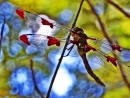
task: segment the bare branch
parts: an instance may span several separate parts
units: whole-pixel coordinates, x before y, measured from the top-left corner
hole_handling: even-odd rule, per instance
[[[35,88],[35,89],[37,92],[41,97],[41,98],[45,98],[38,88],[36,82],[34,73],[33,68],[33,62],[34,61],[30,60],[30,66],[32,73],[33,80]]]
[[[112,5],[125,15],[126,17],[130,18],[130,14],[129,14],[125,11],[118,5],[111,0],[106,0],[108,3]]]
[[[65,51],[68,44],[70,37],[70,33],[68,36],[64,47],[60,58],[55,71],[51,81],[50,86],[48,90],[46,98],[49,98],[52,87],[55,79],[58,71],[61,63],[64,56]],[[78,17],[82,7],[83,3],[84,0],[81,0],[81,1],[77,14],[75,18],[74,23],[73,23],[71,28],[73,28],[76,24]]]

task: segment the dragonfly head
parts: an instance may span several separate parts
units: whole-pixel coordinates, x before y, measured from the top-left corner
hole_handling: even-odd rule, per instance
[[[78,27],[76,27],[71,30],[71,34],[74,38],[77,42],[80,38],[84,38],[87,39],[87,35],[85,34],[83,29]]]

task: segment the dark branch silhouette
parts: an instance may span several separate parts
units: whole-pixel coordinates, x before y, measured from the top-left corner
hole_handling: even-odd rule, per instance
[[[49,98],[52,87],[56,76],[61,63],[64,56],[65,51],[67,46],[68,45],[71,34],[68,35],[68,36],[64,47],[60,58],[55,71],[51,81],[50,86],[48,90],[46,98]],[[73,23],[71,28],[75,27],[78,17],[82,7],[82,5],[84,1],[85,0],[81,0],[81,1],[77,14],[75,18],[74,23]]]
[[[112,5],[125,15],[126,17],[130,18],[130,14],[129,14],[125,11],[118,5],[111,0],[106,0],[108,3]]]
[[[35,89],[37,93],[42,97],[40,98],[45,98],[38,88],[36,83],[35,76],[33,69],[33,62],[34,61],[30,60],[30,66],[32,73],[33,80]]]

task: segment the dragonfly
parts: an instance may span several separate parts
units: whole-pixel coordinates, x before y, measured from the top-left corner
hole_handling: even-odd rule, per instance
[[[62,26],[59,24],[54,23],[42,17],[38,16],[39,17],[40,17],[42,25],[46,25],[50,27],[51,28],[57,27],[66,29],[71,35],[72,37],[73,38],[69,40],[68,45],[68,46],[70,46],[65,49],[69,51],[68,52],[64,57],[66,57],[71,54],[72,51],[73,53],[73,49],[76,45],[79,56],[82,58],[86,69],[89,75],[99,84],[103,86],[105,86],[105,84],[101,81],[99,77],[95,75],[89,63],[90,62],[95,63],[101,65],[109,70],[113,72],[122,74],[126,76],[129,76],[130,74],[130,64],[129,66],[130,60],[130,49],[124,48],[118,45],[110,44],[107,40],[103,40],[98,38],[92,37],[87,36],[83,29],[79,27],[75,27],[71,29],[67,27],[63,26]],[[44,35],[40,34],[22,34],[19,38],[21,41],[27,45],[36,45],[42,47],[40,46],[44,44],[39,44],[39,40],[43,42],[46,40],[46,43],[43,43],[50,47],[53,46],[60,47],[63,40],[67,40],[66,39],[62,39],[56,38],[53,36]],[[21,19],[26,20],[27,14],[31,14],[36,15],[36,14],[20,9],[17,9],[16,12]],[[115,52],[118,56],[119,54],[119,58],[115,58],[111,55]],[[121,66],[123,70],[123,73],[120,72],[119,67],[120,66]],[[85,55],[89,54],[88,55],[88,56]],[[94,46],[95,44],[95,48]],[[119,64],[121,65],[118,65]]]

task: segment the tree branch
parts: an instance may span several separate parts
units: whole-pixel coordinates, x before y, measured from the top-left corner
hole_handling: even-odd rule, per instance
[[[64,47],[60,58],[55,71],[51,81],[50,86],[48,90],[46,98],[49,98],[52,87],[56,77],[58,71],[61,63],[64,56],[65,51],[67,46],[68,45],[71,34],[70,35],[70,32],[68,36]],[[83,3],[84,0],[81,0],[81,1],[77,14],[75,18],[74,23],[73,23],[71,28],[74,28],[76,24],[78,17],[82,7]]]
[[[33,62],[34,61],[30,60],[30,66],[32,73],[33,80],[35,89],[37,92],[41,97],[42,98],[44,98],[43,94],[41,93],[37,86],[34,73],[33,68]]]
[[[111,0],[106,0],[108,3],[112,5],[125,15],[126,17],[130,18],[130,14],[129,14],[126,12],[118,5]]]

